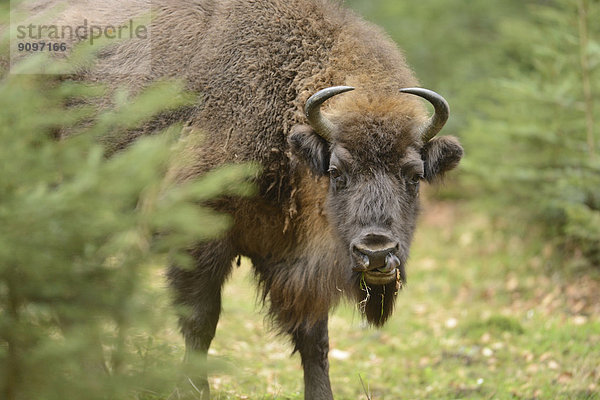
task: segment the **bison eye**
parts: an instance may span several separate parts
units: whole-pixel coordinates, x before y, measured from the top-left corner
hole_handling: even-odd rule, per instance
[[[336,179],[341,177],[341,173],[338,168],[334,166],[330,166],[330,167],[328,170],[329,175],[331,179]]]
[[[409,179],[409,183],[412,185],[419,185],[420,181],[425,177],[421,174],[413,174]]]
[[[415,171],[405,171],[407,170],[401,172],[401,178],[408,184],[414,185],[418,185],[420,182],[424,177],[422,173]]]
[[[417,173],[410,173],[412,174],[408,174],[405,178],[405,181],[408,189],[416,195],[418,195],[419,190],[420,182],[424,177],[423,174]]]
[[[330,166],[328,170],[331,182],[335,190],[339,190],[343,188],[345,184],[345,180],[343,175],[341,171],[336,167],[334,166]]]

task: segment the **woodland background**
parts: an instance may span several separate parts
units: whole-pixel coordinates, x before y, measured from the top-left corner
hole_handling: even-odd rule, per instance
[[[331,379],[338,399],[550,399],[600,399],[600,1],[596,0],[370,0],[347,0],[347,5],[383,27],[403,50],[424,86],[440,92],[451,102],[451,119],[444,133],[458,136],[466,149],[465,159],[441,188],[424,188],[425,205],[409,264],[410,283],[398,300],[397,313],[383,330],[366,329],[353,303],[339,308],[331,318]],[[241,183],[253,170],[243,167],[226,167],[186,186],[165,191],[162,177],[177,146],[178,127],[169,128],[164,135],[141,140],[128,149],[106,160],[96,138],[115,129],[136,126],[161,110],[190,101],[175,84],[156,85],[131,101],[121,101],[73,138],[58,142],[52,137],[58,128],[74,126],[92,110],[65,110],[71,98],[95,96],[103,89],[66,82],[49,86],[40,75],[3,75],[0,90],[0,399],[174,399],[184,350],[161,271],[169,258],[186,258],[171,251],[195,238],[208,238],[227,228],[227,218],[191,204],[219,194],[252,195],[253,189]],[[298,355],[290,357],[290,344],[269,331],[256,304],[249,263],[245,260],[226,287],[224,309],[211,355],[211,383],[216,399],[302,399],[302,379]],[[0,25],[8,22],[8,2],[0,2]],[[0,52],[8,50],[7,37],[2,37]],[[46,61],[34,58],[23,70]],[[161,231],[161,241],[152,240]]]

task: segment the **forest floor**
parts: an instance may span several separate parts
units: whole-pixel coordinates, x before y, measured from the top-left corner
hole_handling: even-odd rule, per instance
[[[600,274],[597,270],[570,268],[568,274],[555,266],[556,250],[532,241],[533,235],[525,226],[520,234],[511,233],[502,222],[473,212],[467,206],[443,202],[426,205],[416,235],[408,268],[408,284],[398,297],[395,314],[382,330],[367,328],[354,304],[340,306],[330,317],[330,375],[336,399],[557,399],[600,399]],[[225,287],[223,311],[210,355],[226,369],[212,374],[210,381],[214,399],[303,399],[303,383],[299,355],[292,355],[288,340],[270,331],[256,300],[256,292],[249,264],[245,261]],[[171,339],[181,347],[182,340],[174,333]]]

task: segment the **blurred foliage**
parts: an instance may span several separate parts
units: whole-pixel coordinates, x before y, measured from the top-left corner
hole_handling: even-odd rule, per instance
[[[478,109],[482,97],[487,99],[491,93],[486,88],[491,78],[503,76],[502,64],[505,56],[502,48],[497,45],[502,38],[501,25],[503,21],[523,19],[525,2],[521,0],[505,0],[501,2],[492,2],[485,0],[423,0],[418,2],[386,0],[348,0],[347,3],[364,16],[382,27],[396,41],[420,80],[422,86],[436,90],[449,100],[451,108],[451,118],[443,133],[460,134],[469,122],[481,113]]]
[[[103,88],[66,81],[52,82],[40,75],[6,75],[0,82],[0,291],[0,399],[163,399],[181,370],[173,348],[157,339],[166,314],[155,310],[155,294],[143,282],[170,258],[185,259],[185,253],[173,253],[172,249],[184,249],[197,240],[212,237],[226,229],[228,220],[197,204],[219,194],[244,195],[252,192],[245,179],[255,171],[243,166],[226,167],[196,181],[172,187],[163,178],[181,144],[178,126],[159,135],[140,139],[129,148],[107,159],[96,138],[137,126],[165,108],[180,106],[188,101],[175,82],[159,82],[132,100],[120,91],[115,99],[116,107],[97,115],[85,107],[66,109],[65,105],[102,94]],[[443,194],[468,198],[475,207],[481,205],[520,224],[539,223],[552,240],[600,265],[600,143],[598,136],[600,45],[600,0],[505,0],[497,3],[484,0],[423,0],[417,2],[390,0],[347,0],[348,4],[383,27],[399,44],[424,85],[442,93],[452,104],[452,118],[445,132],[460,136],[467,152],[457,179],[450,181]],[[480,329],[519,332],[523,328],[510,319],[488,319]],[[24,72],[49,61],[35,56],[18,67]],[[55,141],[55,133],[64,129],[74,132],[67,140]],[[79,123],[94,115],[96,123],[82,128]],[[0,2],[0,14],[8,8],[8,2]],[[507,261],[493,270],[506,269]]]
[[[502,39],[501,46],[505,48],[505,76],[491,82],[493,97],[483,105],[484,116],[474,120],[467,130],[467,139],[474,150],[465,170],[487,193],[520,208],[521,214],[531,216],[524,221],[541,223],[546,229],[546,236],[567,251],[568,255],[580,253],[593,265],[600,265],[600,158],[595,118],[598,114],[600,103],[600,27],[596,22],[600,17],[600,2],[584,0],[559,0],[549,3],[529,5],[528,10],[530,17],[526,20],[506,20],[501,25]]]
[[[583,254],[589,262],[600,266],[600,155],[597,119],[600,97],[600,0],[506,0],[501,2],[453,0],[426,0],[415,2],[349,0],[351,5],[370,19],[384,27],[405,51],[409,62],[415,69],[423,84],[443,94],[451,103],[452,115],[445,133],[459,135],[466,151],[457,179],[450,182],[441,195],[471,199],[475,207],[480,206],[504,218],[511,218],[518,224],[540,224],[546,232],[546,239],[566,250],[565,254]]]
[[[107,159],[97,138],[115,130],[135,127],[160,111],[186,103],[190,99],[172,91],[182,86],[176,82],[162,82],[96,116],[88,107],[66,108],[65,104],[103,94],[102,88],[34,74],[9,74],[0,80],[0,158],[2,167],[0,171],[0,398],[8,400],[27,399],[149,399],[172,390],[180,369],[180,354],[174,355],[172,347],[155,339],[156,331],[163,328],[165,315],[155,308],[155,293],[147,288],[148,277],[174,257],[185,257],[185,249],[197,241],[219,235],[228,225],[228,219],[199,204],[218,195],[247,195],[253,192],[247,178],[256,172],[247,166],[232,166],[221,168],[198,180],[175,186],[165,180],[165,174],[184,141],[179,139],[180,127],[172,127],[162,134],[140,139],[127,149]],[[22,72],[53,62],[40,56],[31,58],[19,66]],[[68,138],[57,142],[56,133],[65,130],[72,132]],[[96,123],[84,124],[94,114]]]

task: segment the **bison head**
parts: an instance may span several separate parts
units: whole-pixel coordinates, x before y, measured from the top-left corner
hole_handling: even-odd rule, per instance
[[[293,128],[289,140],[293,154],[309,166],[315,174],[329,177],[329,190],[327,198],[327,216],[341,243],[346,247],[357,298],[364,300],[367,319],[378,326],[384,323],[392,310],[394,296],[402,282],[406,281],[405,268],[419,207],[419,185],[422,180],[432,182],[457,165],[463,154],[462,147],[454,137],[434,138],[447,120],[449,111],[446,101],[438,94],[427,89],[415,88],[402,89],[394,95],[384,99],[357,93],[354,99],[341,103],[328,119],[321,112],[321,106],[328,98],[354,89],[345,85],[321,90],[309,98],[304,109],[310,125],[298,125]],[[408,94],[419,96],[434,104],[435,113],[428,119],[423,121],[422,105]]]

